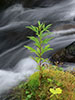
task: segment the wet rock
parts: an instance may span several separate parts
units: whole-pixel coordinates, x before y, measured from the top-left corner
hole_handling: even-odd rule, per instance
[[[12,5],[16,3],[15,2],[19,1],[17,0],[0,0],[0,10],[7,8]]]
[[[53,55],[51,59],[53,62],[59,61],[60,62],[74,62],[75,64],[75,42],[74,42],[68,46],[67,47],[63,49],[58,51],[54,54]]]
[[[75,56],[75,42],[74,42],[65,48],[67,50],[67,54],[68,52],[71,56]]]
[[[69,23],[71,24],[68,23],[67,25],[65,22],[64,26],[62,23],[60,26],[56,26],[54,30],[55,31],[67,30],[70,29],[75,28],[75,24],[71,23],[73,24]]]
[[[55,4],[57,4],[63,1],[64,0],[59,1],[61,0],[0,0],[0,10],[3,9],[5,9],[14,4],[18,3],[23,4],[23,6],[28,8],[41,7],[46,7],[51,6]]]
[[[64,0],[58,1],[60,0],[22,0],[22,1],[24,5],[24,7],[33,7],[31,8],[36,7],[46,7],[51,6],[55,4],[57,4],[63,1]]]

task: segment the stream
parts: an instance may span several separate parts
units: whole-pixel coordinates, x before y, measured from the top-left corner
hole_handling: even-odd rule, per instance
[[[36,62],[31,59],[30,56],[35,56],[35,55],[30,53],[27,49],[24,48],[24,45],[28,45],[35,48],[33,45],[33,42],[27,39],[26,37],[29,35],[35,35],[35,33],[25,28],[28,25],[37,25],[37,21],[39,20],[44,23],[49,24],[51,23],[52,25],[51,31],[54,33],[49,36],[50,37],[54,37],[49,43],[54,50],[48,52],[43,55],[45,59],[47,57],[49,58],[57,51],[66,47],[75,41],[75,4],[75,0],[61,0],[61,2],[58,2],[58,0],[55,1],[57,2],[53,2],[56,0],[49,2],[49,0],[41,0],[41,2],[38,0],[34,0],[35,5],[37,3],[37,5],[32,7],[25,7],[21,4],[20,3],[16,3],[13,5],[0,12],[0,95],[5,92],[6,92],[14,86],[16,86],[20,82],[25,79],[36,71],[36,66],[37,66]],[[70,66],[63,69],[68,70],[69,67],[72,71],[75,65],[74,63],[70,63],[66,62],[65,61],[64,66]],[[35,1],[38,1],[38,4],[37,2]]]

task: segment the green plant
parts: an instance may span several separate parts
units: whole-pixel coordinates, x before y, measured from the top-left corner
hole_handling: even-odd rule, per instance
[[[48,80],[47,78],[48,82],[52,83],[54,81],[52,79],[48,78]]]
[[[26,100],[30,100],[32,96],[32,94],[28,94],[26,98]]]
[[[34,82],[35,85],[35,81],[35,79],[37,80],[36,83],[38,82],[39,83],[39,71],[36,72],[29,77],[28,81],[22,81],[16,88],[12,88],[14,89],[9,93],[7,97],[4,97],[8,100],[14,100],[12,99],[17,100],[75,100],[75,76],[68,72],[58,71],[60,70],[54,70],[52,67],[51,69],[47,69],[43,70],[42,75],[44,75],[44,78],[43,76],[41,83],[42,81],[41,86],[41,92],[39,89],[39,84],[38,87],[37,88],[35,88],[37,86],[37,84],[36,84],[35,87],[33,85],[33,83]],[[57,96],[59,97],[56,97],[55,93],[54,96],[50,97],[53,93],[49,90],[52,89],[56,90],[58,88],[62,89],[62,93],[60,94],[59,95],[57,91]],[[31,89],[32,86],[33,87],[36,89]],[[33,80],[34,80],[34,81],[32,82],[30,81]],[[27,96],[30,95],[32,96]]]
[[[55,84],[58,86],[63,86],[62,83],[58,82]]]
[[[24,47],[28,49],[28,51],[29,49],[31,53],[32,52],[36,54],[36,57],[35,58],[31,57],[37,62],[40,72],[40,74],[39,81],[40,81],[42,77],[42,71],[44,68],[42,64],[44,62],[48,61],[48,57],[47,59],[45,59],[42,57],[44,53],[50,50],[53,50],[53,48],[50,48],[50,44],[47,43],[54,37],[46,38],[45,37],[47,36],[51,34],[51,33],[48,29],[50,28],[51,24],[50,24],[46,26],[45,25],[44,23],[41,24],[39,20],[38,23],[38,27],[32,25],[30,26],[25,27],[28,28],[34,31],[35,32],[37,37],[31,36],[28,37],[29,39],[35,42],[34,44],[36,47],[36,49],[32,48],[33,47],[27,46],[25,45]],[[46,47],[45,45],[46,43]],[[44,33],[44,34],[43,35],[43,33]],[[41,83],[40,82],[40,84],[41,84]]]
[[[27,96],[26,95],[26,100],[28,100],[32,97],[32,93],[31,95],[29,91],[25,91],[25,93]]]
[[[31,90],[36,91],[34,90],[38,89],[39,85],[39,83],[38,79],[34,79],[36,80],[31,80],[28,82],[28,86]]]

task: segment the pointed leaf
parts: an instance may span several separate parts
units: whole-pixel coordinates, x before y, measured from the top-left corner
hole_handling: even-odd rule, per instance
[[[26,26],[26,28],[28,28],[32,30],[34,29],[30,26]]]
[[[46,50],[51,46],[49,44],[45,46],[44,50]]]
[[[46,33],[42,34],[42,36],[43,38],[53,33],[51,32]]]
[[[52,48],[48,48],[47,51],[52,50],[54,49]]]
[[[39,48],[40,48],[40,45],[38,43],[34,43],[34,45]]]
[[[36,27],[36,26],[31,25],[31,26],[33,29],[33,31],[37,32],[38,31]]]
[[[26,28],[28,28],[34,31],[35,32],[37,32],[37,28],[36,30],[35,26],[31,25],[32,26],[26,26]]]
[[[41,32],[42,32],[42,33],[46,31],[52,24],[47,25]]]
[[[43,40],[43,44],[47,44],[52,38],[53,40],[53,37],[49,38],[47,38]]]
[[[31,51],[29,52],[34,52],[35,54],[39,56],[39,55],[36,50],[31,47],[27,46],[23,46],[29,50]]]
[[[40,58],[39,57],[35,57],[36,62],[39,63],[40,62]]]
[[[45,28],[45,24],[43,22],[43,27],[42,25],[43,29]]]
[[[40,22],[39,20],[38,23],[39,27],[41,23]]]
[[[39,42],[38,38],[37,38],[33,36],[28,36],[29,39],[35,41],[36,43],[40,43]]]
[[[38,47],[37,50],[38,54],[40,54],[40,49]]]
[[[42,55],[46,52],[50,50],[53,50],[53,48],[48,48],[50,47],[49,43],[48,45],[41,49],[41,55]]]

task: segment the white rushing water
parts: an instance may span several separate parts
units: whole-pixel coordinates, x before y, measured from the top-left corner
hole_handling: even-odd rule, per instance
[[[74,19],[75,17],[75,0],[65,0],[65,1],[59,4],[57,4],[53,6],[49,6],[45,8],[40,8],[42,7],[32,9],[30,8],[25,8],[20,4],[16,4],[10,7],[3,12],[2,11],[2,16],[0,20],[0,51],[2,47],[3,49],[4,47],[5,51],[3,51],[0,55],[0,94],[1,94],[8,90],[19,83],[21,81],[25,79],[30,75],[36,71],[36,68],[37,64],[30,58],[28,57],[31,55],[24,47],[24,43],[20,45],[13,47],[11,40],[12,41],[13,39],[14,45],[18,39],[19,42],[21,37],[21,31],[23,35],[24,34],[27,33],[28,35],[27,31],[24,33],[25,30],[24,29],[26,25],[30,25],[32,24],[36,25],[36,24],[38,20],[51,23],[59,22],[63,23],[61,21],[65,22],[67,21],[71,21],[71,24],[75,25]],[[66,30],[64,30],[64,29],[56,31],[53,31],[53,34],[50,36],[52,36],[55,38],[49,42],[52,48],[54,48],[54,51],[46,53],[45,56],[46,57],[50,57],[51,53],[52,53],[58,50],[67,46],[73,42],[74,40],[75,42],[75,37],[74,32],[75,34],[75,28],[71,28]],[[17,36],[17,37],[14,41],[15,34],[18,33]],[[28,45],[33,46],[31,41]],[[11,49],[9,49],[9,46],[12,45]],[[10,33],[16,33],[14,34],[10,35],[12,34]],[[22,40],[23,38],[25,36],[22,36]],[[8,48],[5,49],[5,46],[6,47]],[[65,25],[65,23],[62,24]],[[60,27],[60,25],[57,26]]]
[[[20,61],[18,63],[13,70],[0,70],[0,94],[11,88],[16,85],[21,81],[27,79],[27,77],[34,73],[36,71],[36,67],[37,65],[35,61],[34,61],[30,58],[25,58],[27,59],[23,59]]]

